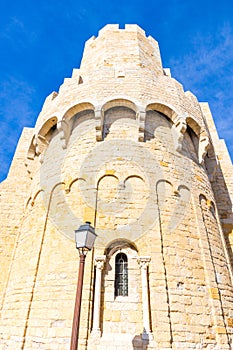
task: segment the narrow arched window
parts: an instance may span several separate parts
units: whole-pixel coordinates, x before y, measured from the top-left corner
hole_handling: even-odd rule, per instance
[[[122,253],[118,253],[116,256],[115,261],[115,297],[118,296],[128,296],[128,260],[126,254]]]

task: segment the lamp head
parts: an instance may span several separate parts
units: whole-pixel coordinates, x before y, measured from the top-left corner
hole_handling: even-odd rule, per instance
[[[93,228],[88,220],[86,223],[82,225],[76,230],[75,229],[75,234],[76,248],[83,251],[87,251],[92,249],[94,245],[94,242],[97,236],[95,232],[94,226]]]

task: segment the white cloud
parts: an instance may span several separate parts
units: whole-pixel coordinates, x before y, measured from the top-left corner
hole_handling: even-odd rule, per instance
[[[173,58],[169,61],[173,76],[183,84],[186,89],[191,91],[198,97],[199,101],[205,101],[209,102],[220,136],[226,140],[233,159],[233,145],[231,132],[233,120],[233,99],[232,95],[233,87],[233,28],[228,24],[224,24],[220,29],[216,28],[214,33],[210,34],[199,34],[194,38],[190,52],[182,57]]]
[[[34,121],[35,113],[33,110],[33,102],[34,90],[27,82],[19,80],[12,76],[0,83],[0,103],[1,107],[0,114],[0,157],[1,161],[0,174],[0,182],[4,177],[4,175],[9,167],[18,139],[24,126],[31,126]]]
[[[28,29],[25,25],[19,18],[15,17],[11,17],[5,26],[1,31],[0,34],[0,39],[9,41],[12,46],[16,48],[21,49],[27,45],[35,40],[37,36],[35,32],[31,30]]]

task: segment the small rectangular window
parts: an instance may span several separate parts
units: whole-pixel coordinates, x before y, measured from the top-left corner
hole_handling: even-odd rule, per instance
[[[128,296],[128,262],[126,254],[122,253],[118,253],[115,260],[115,296]]]

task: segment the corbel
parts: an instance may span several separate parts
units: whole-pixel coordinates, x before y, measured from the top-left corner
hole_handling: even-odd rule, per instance
[[[49,143],[48,142],[45,137],[39,134],[37,135],[36,135],[34,140],[35,152],[38,157],[39,155],[39,159],[42,164],[43,162],[43,157],[44,153],[47,148]]]
[[[136,118],[138,122],[138,141],[140,142],[144,142],[145,138],[145,125],[146,115],[146,111],[141,109],[140,109],[137,111]]]
[[[94,111],[96,123],[96,141],[102,141],[104,139],[105,135],[104,135],[105,133],[103,129],[103,113],[102,108],[101,106],[97,106]]]
[[[187,124],[185,118],[185,117],[179,115],[174,118],[174,122],[175,140],[175,147],[176,151],[181,151],[182,147],[182,144],[185,132],[187,128]]]
[[[206,155],[209,148],[210,144],[208,136],[205,135],[201,133],[199,141],[199,146],[198,155],[199,163],[202,164],[204,163],[204,159]]]
[[[71,132],[71,123],[69,121],[65,120],[61,120],[57,122],[57,128],[58,130],[61,134],[60,139],[62,142],[62,148],[65,149],[66,149],[68,144]]]

